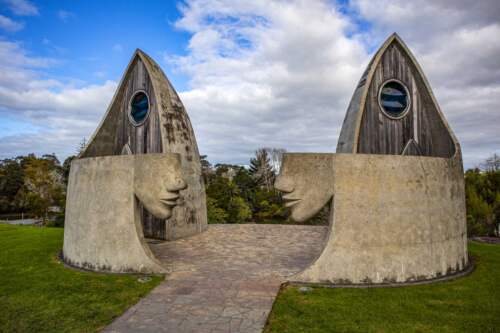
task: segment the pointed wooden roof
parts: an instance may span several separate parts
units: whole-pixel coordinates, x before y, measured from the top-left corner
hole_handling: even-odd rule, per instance
[[[366,124],[362,122],[363,118],[370,107],[374,109],[373,105],[375,97],[373,91],[380,89],[380,83],[392,75],[394,79],[397,79],[398,69],[380,71],[380,66],[391,67],[390,61],[384,60],[387,63],[382,63],[384,54],[389,50],[391,46],[396,46],[404,59],[403,65],[399,64],[399,66],[411,67],[409,70],[415,78],[412,83],[415,85],[415,90],[419,89],[424,94],[429,106],[428,109],[432,109],[432,121],[428,121],[423,125],[419,121],[420,127],[433,122],[440,122],[440,135],[444,136],[443,132],[446,132],[454,149],[448,149],[452,155],[460,152],[460,147],[458,141],[446,120],[436,100],[429,83],[416,59],[406,45],[396,33],[393,33],[383,44],[375,54],[361,77],[348,107],[343,123],[337,146],[337,153],[359,153],[364,152],[360,148],[360,137],[370,132],[366,128]],[[412,145],[418,144],[418,138],[406,138],[407,142],[402,142],[401,146],[401,150],[408,145],[409,140],[413,140]],[[418,117],[423,112],[417,109],[411,117]],[[400,120],[380,118],[389,123],[394,123]],[[375,140],[380,139],[377,135],[373,135],[373,138],[364,138],[364,140]],[[433,156],[444,156],[443,148],[438,148],[442,151]],[[416,93],[411,90],[410,94],[414,99]],[[384,73],[385,77],[380,79],[381,73]],[[372,87],[377,79],[377,87]],[[364,125],[366,133],[362,134]],[[388,72],[392,74],[385,74]],[[414,131],[412,127],[411,132]]]
[[[182,155],[198,154],[198,148],[190,120],[183,104],[174,88],[158,64],[140,49],[136,49],[120,81],[108,108],[95,132],[90,139],[85,149],[80,153],[79,157],[103,156],[120,154],[123,147],[115,147],[120,115],[123,111],[123,100],[127,97],[126,84],[132,75],[139,60],[144,67],[152,88],[149,98],[153,104],[152,108],[158,115],[158,130],[160,131],[161,141],[158,145],[162,147],[159,152],[176,152]],[[189,160],[195,156],[187,156]]]

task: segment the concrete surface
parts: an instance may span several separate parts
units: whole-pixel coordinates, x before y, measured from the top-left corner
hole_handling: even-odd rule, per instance
[[[179,190],[185,188],[178,154],[148,154],[146,155],[125,155],[77,159],[72,162],[69,179],[67,194],[63,252],[64,259],[68,264],[86,269],[116,272],[129,272],[158,273],[165,272],[165,268],[154,257],[144,240],[137,199],[153,214],[160,218],[169,218],[175,205]]]
[[[460,155],[451,159],[441,158],[388,155],[349,154],[285,154],[281,171],[275,185],[277,189],[286,192],[283,199],[294,199],[299,201],[291,201],[292,218],[299,219],[314,215],[329,200],[332,204],[329,235],[324,250],[316,261],[302,272],[290,278],[293,282],[324,282],[340,284],[363,284],[419,281],[447,275],[463,270],[468,264],[463,170]],[[315,169],[313,163],[319,163]]]
[[[163,283],[103,331],[108,332],[171,332],[175,333],[234,332],[246,333],[262,331],[280,286],[288,277],[304,269],[321,251],[327,230],[325,226],[263,225],[231,225],[210,225],[205,233],[181,240],[151,245],[152,250],[171,272]]]

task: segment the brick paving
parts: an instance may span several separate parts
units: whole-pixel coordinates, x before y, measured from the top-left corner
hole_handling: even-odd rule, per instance
[[[162,283],[137,304],[128,310],[103,331],[108,332],[142,332],[203,333],[262,332],[274,300],[282,283],[286,281],[288,276],[298,272],[307,266],[320,253],[328,227],[320,226],[269,225],[242,224],[244,225],[211,225],[206,232],[186,239],[150,245],[152,250],[171,272]]]

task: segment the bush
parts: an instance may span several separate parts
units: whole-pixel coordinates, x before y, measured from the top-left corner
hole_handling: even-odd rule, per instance
[[[212,198],[207,198],[207,213],[208,223],[210,224],[214,224],[227,223],[228,215],[225,210],[217,206],[216,200]]]
[[[252,212],[249,206],[243,198],[239,197],[235,197],[231,199],[229,204],[228,209],[229,218],[231,223],[243,223],[249,220],[252,216]]]
[[[495,170],[482,172],[478,169],[473,169],[466,172],[465,177],[466,197],[467,219],[468,236],[495,236],[500,223],[500,170]]]

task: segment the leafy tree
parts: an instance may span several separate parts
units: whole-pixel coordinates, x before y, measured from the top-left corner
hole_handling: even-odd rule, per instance
[[[252,216],[252,212],[249,206],[245,200],[242,197],[236,196],[231,199],[228,205],[228,216],[229,220],[233,223],[243,223],[249,220]]]
[[[22,187],[24,182],[24,170],[19,162],[19,158],[15,159],[5,159],[0,162],[0,213],[5,213],[14,212],[18,209],[15,205],[15,198],[17,194]]]
[[[228,215],[226,211],[223,209],[217,206],[217,201],[213,198],[208,197],[207,200],[207,215],[208,223],[211,224],[217,223],[218,224],[227,223],[228,219]]]
[[[260,149],[253,161],[253,166],[249,169],[242,166],[227,164],[217,164],[211,171],[210,182],[207,187],[207,202],[208,218],[211,223],[243,223],[249,221],[262,222],[279,221],[286,222],[288,215],[288,211],[283,204],[280,193],[273,189],[274,171],[271,165],[265,149]],[[261,177],[256,175],[260,173]],[[258,164],[264,167],[257,166]]]
[[[207,204],[211,205],[210,209],[212,214],[209,218],[212,220],[217,220],[216,216],[220,220],[224,219],[228,223],[242,223],[250,219],[252,215],[251,209],[247,201],[241,197],[241,191],[234,181],[224,176],[224,173],[228,171],[227,166],[219,166],[216,172],[217,175],[207,188]],[[219,209],[223,210],[228,215],[223,215]]]
[[[288,211],[283,204],[281,197],[278,191],[274,190],[269,191],[265,188],[261,188],[256,191],[255,195],[254,212],[254,216],[257,221],[263,222],[269,220],[286,220],[288,215]]]
[[[56,155],[53,153],[51,154],[46,154],[42,155],[42,159],[50,161],[54,167],[56,167],[60,166],[60,162]]]
[[[64,207],[65,201],[65,188],[60,165],[58,159],[53,155],[46,155],[42,158],[38,158],[32,154],[25,157],[20,158],[19,163],[23,171],[23,183],[15,195],[14,202],[17,209],[18,210],[31,212],[37,216],[44,217],[48,214],[49,207],[54,206]]]
[[[203,179],[205,184],[208,185],[210,182],[211,178],[213,175],[213,170],[212,166],[208,160],[207,159],[207,155],[201,155],[200,158],[201,170]]]
[[[476,169],[467,170],[465,175],[466,197],[467,218],[468,232],[470,236],[492,235],[498,234],[500,223],[500,170],[494,170],[482,171],[476,167]]]
[[[241,196],[250,204],[248,205],[252,205],[255,197],[255,192],[257,188],[256,182],[255,182],[250,173],[246,168],[242,167],[238,167],[238,169],[233,177],[233,181],[239,189]]]
[[[235,195],[236,197],[239,193],[239,190],[231,180],[221,177],[216,177],[212,183],[207,187],[206,191],[208,197],[213,198],[216,202],[217,206],[222,208],[227,211],[228,207],[228,204]]]
[[[63,163],[62,168],[62,172],[64,183],[67,186],[69,178],[69,177],[71,162],[77,157],[73,155],[68,157],[67,157]]]

